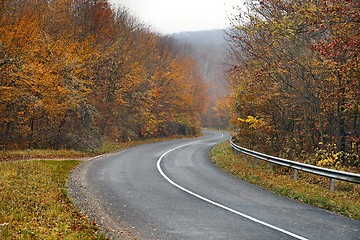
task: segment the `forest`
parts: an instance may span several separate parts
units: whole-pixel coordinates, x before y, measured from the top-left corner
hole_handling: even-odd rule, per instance
[[[238,142],[245,147],[282,157],[299,160],[325,167],[360,166],[360,127],[359,112],[360,96],[359,55],[360,17],[358,0],[315,0],[295,1],[274,0],[246,1],[231,18],[231,28],[227,30],[228,52],[228,90],[224,86],[221,66],[224,60],[220,57],[225,46],[217,43],[222,31],[203,33],[185,33],[174,38],[157,34],[135,17],[125,7],[115,8],[106,0],[0,0],[0,149],[53,148],[68,148],[82,150],[95,149],[106,141],[127,141],[176,135],[198,135],[202,125],[226,127],[230,111],[230,121]],[[190,46],[189,42],[199,42],[207,34],[213,34],[217,38],[199,46]],[[227,99],[223,98],[229,91],[230,95]]]
[[[237,139],[242,145],[261,151],[288,158],[301,159],[323,167],[360,166],[359,151],[360,140],[359,136],[360,126],[359,113],[360,93],[359,51],[360,43],[360,23],[359,0],[306,0],[302,1],[268,0],[247,1],[246,9],[239,9],[239,13],[233,16],[231,29],[227,32],[231,45],[230,51],[231,59],[230,83],[232,94],[230,99],[231,109],[231,123],[236,127]]]
[[[0,149],[49,148],[67,148],[83,150],[95,149],[105,141],[126,141],[175,135],[197,135],[201,131],[200,115],[205,109],[207,102],[206,93],[207,89],[193,57],[185,52],[173,38],[155,33],[143,23],[131,15],[126,8],[114,8],[105,0],[0,0]]]

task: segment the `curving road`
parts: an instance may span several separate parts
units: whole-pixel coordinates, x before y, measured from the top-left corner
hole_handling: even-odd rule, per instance
[[[360,239],[360,222],[288,199],[284,198],[226,174],[214,166],[208,158],[208,152],[216,144],[230,138],[227,134],[206,132],[203,137],[195,139],[184,139],[143,145],[135,147],[110,155],[105,155],[84,163],[77,170],[72,173],[69,185],[71,195],[80,208],[84,212],[101,225],[115,239],[123,238],[150,239],[320,239],[324,240],[345,239]]]

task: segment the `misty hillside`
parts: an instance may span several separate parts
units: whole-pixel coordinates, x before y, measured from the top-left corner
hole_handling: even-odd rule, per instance
[[[193,47],[197,48],[205,45],[209,45],[214,44],[218,47],[222,47],[225,48],[227,44],[225,39],[226,37],[225,30],[221,29],[216,29],[214,30],[199,31],[187,32],[181,32],[174,35],[174,36],[177,40],[190,43]]]
[[[226,90],[226,85],[225,83],[227,68],[225,64],[225,56],[227,47],[226,36],[225,30],[221,29],[217,29],[213,30],[200,31],[188,32],[184,32],[178,33],[173,36],[178,42],[187,46],[187,51],[193,55],[197,61],[201,72],[205,81],[209,83],[210,89],[210,98],[216,98],[225,94]]]
[[[176,34],[173,37],[183,46],[186,53],[191,55],[196,59],[203,78],[207,82],[208,88],[208,95],[210,102],[206,114],[202,116],[202,121],[205,126],[216,127],[226,127],[228,123],[228,118],[221,119],[217,119],[214,108],[219,100],[223,99],[228,93],[227,80],[228,66],[226,63],[226,56],[228,44],[226,40],[226,34],[224,30],[220,29],[215,30],[188,32],[184,32]]]

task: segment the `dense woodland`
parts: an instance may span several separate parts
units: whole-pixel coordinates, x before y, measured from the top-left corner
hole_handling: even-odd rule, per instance
[[[232,104],[232,123],[238,130],[237,138],[244,145],[270,153],[286,157],[297,158],[301,155],[308,160],[321,166],[360,165],[359,155],[360,133],[359,107],[360,93],[359,53],[360,43],[360,23],[359,0],[307,0],[301,1],[289,0],[262,0],[260,1],[247,1],[247,10],[239,10],[239,15],[234,16],[232,22],[233,27],[228,33],[231,43],[232,68],[231,72]],[[307,158],[310,153],[314,158]]]
[[[105,0],[0,0],[0,149],[29,148],[59,148],[94,149],[105,141],[125,141],[178,134],[198,134],[200,126],[200,115],[206,104],[206,88],[195,62],[173,39],[153,33],[150,29],[128,13],[126,9],[115,9]]]
[[[223,73],[226,69],[222,55],[224,47],[220,30],[206,33],[185,33],[175,36],[178,40],[152,32],[149,28],[123,8],[114,8],[105,0],[0,0],[0,149],[33,148],[55,148],[94,149],[106,141],[125,141],[178,134],[195,135],[199,133],[201,117],[205,125],[223,127],[227,126],[228,108],[230,107],[231,122],[237,132],[236,138],[244,146],[268,153],[294,159],[302,159],[320,166],[339,167],[346,165],[359,166],[360,122],[359,118],[360,88],[359,64],[360,28],[359,2],[354,0],[317,0],[295,1],[273,0],[247,1],[232,18],[232,28],[227,32],[229,45],[228,63],[231,67],[229,74],[229,90],[225,88]],[[206,34],[212,34],[215,40],[203,41]],[[231,91],[231,96],[226,100],[227,92]],[[209,86],[205,86],[204,78]]]

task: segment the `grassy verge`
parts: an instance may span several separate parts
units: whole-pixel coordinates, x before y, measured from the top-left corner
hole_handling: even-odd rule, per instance
[[[77,209],[72,203],[67,196],[66,181],[69,174],[81,161],[69,160],[65,161],[40,161],[0,162],[0,239],[106,239],[103,235],[98,234],[98,229],[95,223],[91,223],[86,216],[81,215]]]
[[[35,159],[73,159],[86,158],[117,151],[123,149],[133,146],[143,144],[163,141],[168,140],[184,138],[184,136],[171,136],[173,137],[160,138],[141,140],[137,141],[125,142],[110,142],[106,141],[103,145],[96,149],[89,151],[81,151],[62,149],[58,150],[50,149],[36,149],[14,150],[0,150],[0,161],[13,161]]]
[[[173,139],[178,137],[167,138],[151,139],[124,143],[122,142],[106,142],[101,148],[88,152],[83,152],[71,150],[50,150],[46,149],[38,150],[12,150],[0,151],[0,239],[107,239],[104,235],[99,234],[98,229],[95,222],[90,222],[87,217],[82,215],[67,196],[66,181],[71,171],[79,165],[81,161],[75,160],[65,160],[65,159],[86,158],[101,154],[112,152],[136,145]],[[29,159],[43,159],[32,161],[17,161]],[[54,161],[45,159],[64,159],[63,161]]]
[[[46,149],[26,149],[24,150],[1,150],[0,153],[0,161],[11,161],[18,160],[39,159],[51,159],[58,158],[56,159],[79,158],[87,157],[93,155],[95,155],[88,152],[83,152],[72,150],[66,150],[60,149],[62,150]]]
[[[293,181],[290,171],[287,175],[287,170],[279,167],[273,172],[269,170],[269,164],[260,161],[254,169],[252,159],[245,160],[233,151],[227,141],[214,147],[210,154],[213,162],[223,170],[240,178],[279,194],[293,199],[341,214],[355,219],[360,220],[360,185],[337,181],[336,184],[335,192],[330,193],[328,179],[305,173],[299,173],[299,181]]]
[[[176,135],[175,136],[159,138],[141,140],[126,142],[105,142],[100,148],[95,150],[92,154],[98,155],[117,151],[123,149],[138,145],[142,145],[143,144],[159,142],[169,140],[171,140],[185,138],[188,136]]]

